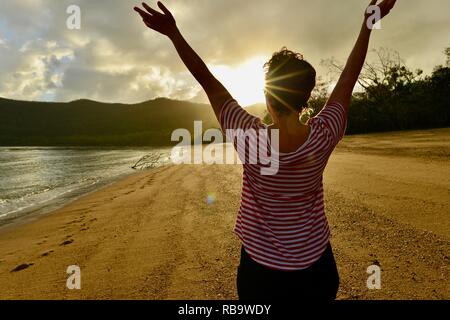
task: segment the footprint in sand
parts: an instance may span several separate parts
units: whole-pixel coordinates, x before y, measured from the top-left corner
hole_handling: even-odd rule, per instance
[[[35,264],[33,263],[23,263],[19,265],[9,272],[17,272],[28,268],[33,265]]]
[[[64,241],[59,245],[62,246],[68,245],[70,244],[74,242],[74,241],[73,239],[69,239]]]
[[[49,255],[55,251],[53,250],[48,250],[50,251],[43,252],[41,255],[41,257],[45,257]]]
[[[80,217],[80,218],[73,220],[65,224],[67,226],[74,224],[81,223],[84,221],[84,217]]]

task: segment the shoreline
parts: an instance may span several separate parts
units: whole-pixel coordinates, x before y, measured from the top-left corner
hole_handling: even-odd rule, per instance
[[[143,173],[139,170],[128,173],[103,181],[99,182],[94,185],[85,188],[86,190],[82,191],[78,190],[74,190],[68,193],[75,193],[75,195],[71,197],[67,197],[66,195],[61,195],[44,203],[36,208],[26,208],[13,213],[18,214],[18,216],[13,218],[0,220],[0,234],[6,231],[37,220],[47,215],[50,215],[79,200],[91,194],[99,191],[111,185],[119,182],[131,176]]]
[[[0,299],[163,299],[237,299],[235,280],[239,256],[240,244],[233,231],[240,198],[242,170],[241,165],[168,165],[146,171],[134,173],[80,198],[63,207],[24,224],[0,232]],[[332,233],[331,240],[341,279],[338,299],[450,299],[447,282],[450,277],[450,228],[448,206],[450,202],[446,173],[450,159],[436,161],[441,149],[449,146],[445,139],[450,129],[432,133],[424,132],[388,139],[377,136],[346,137],[338,151],[333,154],[324,175],[326,213]],[[423,143],[428,138],[429,158],[423,152],[416,156],[407,151],[395,156],[388,145],[414,146],[416,139]],[[368,290],[366,268],[374,264],[380,265],[382,270],[382,290]],[[78,265],[81,270],[81,290],[67,290],[67,266]],[[366,152],[365,145],[371,145],[371,152]]]
[[[153,156],[146,164],[150,167],[156,167],[168,163],[167,155],[170,150],[162,149],[125,149],[95,148],[59,148],[47,147],[42,149],[38,148],[10,148],[0,147],[2,178],[0,189],[3,190],[0,201],[0,229],[8,225],[24,220],[48,213],[61,208],[77,199],[137,172],[144,168],[135,168],[131,166],[144,156]],[[22,160],[16,165],[18,159]],[[43,157],[46,161],[40,161]]]

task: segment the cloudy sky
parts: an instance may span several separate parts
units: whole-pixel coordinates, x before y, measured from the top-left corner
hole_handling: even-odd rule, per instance
[[[168,40],[146,28],[131,9],[140,1],[116,0],[0,0],[0,96],[15,99],[50,101],[67,101],[84,98],[108,102],[134,103],[162,96],[178,99],[205,101],[205,97],[194,80],[186,71]],[[359,0],[176,0],[165,0],[166,5],[173,11],[182,32],[215,73],[244,105],[262,100],[262,65],[272,52],[284,46],[304,54],[305,58],[317,67],[319,75],[326,77],[326,70],[320,66],[320,60],[334,57],[343,62],[349,53],[362,21],[363,11],[369,1]],[[408,66],[430,73],[434,66],[444,63],[443,49],[450,46],[450,0],[399,0],[395,9],[382,25],[382,30],[374,31],[371,48],[387,47],[398,51]],[[71,5],[78,5],[81,10],[81,30],[70,30],[66,27],[67,9]],[[156,1],[149,1],[150,6]]]

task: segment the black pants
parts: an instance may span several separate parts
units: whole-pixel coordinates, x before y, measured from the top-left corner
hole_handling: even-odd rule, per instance
[[[330,243],[320,259],[307,269],[291,271],[284,271],[271,269],[259,264],[249,257],[242,245],[241,250],[241,256],[237,276],[237,285],[238,295],[240,300],[284,300],[305,299],[328,300],[335,300],[339,285],[339,277],[331,246]]]

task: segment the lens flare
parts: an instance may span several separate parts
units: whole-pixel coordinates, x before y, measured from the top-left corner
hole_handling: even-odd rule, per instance
[[[216,201],[216,194],[211,192],[209,194],[208,192],[207,198],[206,200],[208,205],[211,205],[215,203]]]

